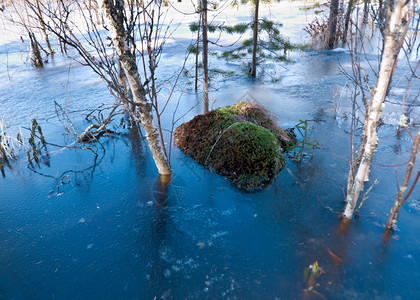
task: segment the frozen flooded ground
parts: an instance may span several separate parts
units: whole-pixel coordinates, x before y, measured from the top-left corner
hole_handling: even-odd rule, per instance
[[[411,145],[409,134],[393,135],[399,116],[400,107],[389,105],[380,132],[381,140],[370,179],[379,179],[361,210],[360,217],[347,228],[340,226],[338,216],[344,204],[343,189],[346,183],[350,147],[348,118],[350,109],[348,82],[339,67],[350,70],[351,64],[348,50],[340,49],[332,51],[308,51],[292,54],[295,63],[275,68],[276,81],[246,78],[240,64],[228,64],[212,59],[212,66],[235,69],[236,75],[213,82],[210,96],[215,107],[232,104],[240,100],[255,99],[273,112],[282,127],[292,127],[302,119],[311,120],[311,136],[321,142],[312,159],[299,166],[290,161],[272,184],[261,192],[249,194],[239,191],[223,178],[203,168],[175,148],[172,154],[173,175],[169,187],[163,188],[144,140],[128,130],[110,138],[101,139],[105,150],[95,148],[100,154],[96,161],[91,151],[50,149],[50,166],[41,165],[31,172],[24,157],[0,178],[0,298],[15,299],[301,299],[307,286],[304,276],[305,268],[317,261],[325,273],[316,279],[315,293],[310,293],[309,298],[348,299],[413,299],[417,297],[420,277],[420,221],[420,194],[418,187],[402,209],[397,231],[387,244],[383,240],[384,225],[397,191],[395,167],[407,162]],[[76,127],[85,128],[83,113],[100,105],[114,102],[104,84],[89,70],[71,59],[58,55],[40,71],[32,68],[27,59],[27,44],[10,38],[0,44],[0,117],[15,130],[20,126],[29,127],[34,116],[42,126],[47,141],[64,144],[72,140],[62,135],[65,130],[55,111],[54,101],[66,108]],[[284,34],[296,42],[308,41],[302,29],[313,16],[302,9],[303,2],[282,2],[263,8],[284,24]],[[193,35],[185,28],[194,16],[183,16],[183,25],[167,46],[161,61],[161,78],[170,77],[179,65],[179,57],[185,53],[185,44]],[[200,105],[193,107],[201,98],[188,88],[181,97],[179,116],[187,112],[180,122],[186,121],[202,111]],[[402,61],[397,70],[391,99],[403,96],[406,84],[402,76],[410,71]],[[171,102],[164,117],[164,127],[169,128],[176,102]],[[249,7],[242,7],[233,14],[239,19],[250,18]],[[373,50],[366,56],[374,66],[378,61]],[[420,89],[419,82],[412,82],[413,99]],[[418,112],[414,106],[412,121],[419,122]],[[398,178],[403,175],[405,167],[398,168]],[[183,77],[180,87],[189,79]]]

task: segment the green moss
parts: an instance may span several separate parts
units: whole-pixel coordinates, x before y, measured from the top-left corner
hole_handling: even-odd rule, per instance
[[[266,110],[260,106],[243,101],[230,106],[220,108],[206,114],[197,116],[190,121],[179,126],[175,131],[175,144],[188,155],[201,164],[213,170],[229,179],[241,189],[254,190],[262,187],[270,181],[284,166],[282,151],[292,140],[284,130],[277,126]]]
[[[282,155],[276,138],[273,133],[266,129],[250,122],[236,122],[229,127],[223,134],[209,154],[205,164],[213,169],[218,173],[228,178],[238,186],[245,189],[253,189],[258,188],[271,180],[282,168],[284,164],[284,159]]]

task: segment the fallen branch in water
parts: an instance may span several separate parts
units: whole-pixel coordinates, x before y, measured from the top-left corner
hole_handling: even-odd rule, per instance
[[[93,111],[87,115],[85,119],[92,122],[92,119],[99,124],[91,124],[79,135],[73,123],[70,119],[67,113],[63,107],[55,101],[55,107],[56,113],[63,125],[67,132],[75,136],[75,143],[85,143],[89,142],[93,140],[97,140],[100,136],[106,133],[114,133],[105,127],[113,121],[113,118],[117,115],[121,113],[116,111],[120,106],[119,104],[115,104],[106,118],[105,119],[102,113],[104,109],[98,108]],[[98,111],[98,118],[92,115],[94,111]],[[66,121],[69,125],[65,125],[63,121]]]
[[[113,119],[114,116],[118,114],[115,112],[119,106],[120,105],[115,105],[109,114],[107,118],[106,118],[99,124],[92,124],[87,127],[82,134],[78,137],[77,142],[87,142],[98,138],[103,134],[107,132],[110,132],[106,127]],[[97,129],[93,131],[92,130],[92,129]]]

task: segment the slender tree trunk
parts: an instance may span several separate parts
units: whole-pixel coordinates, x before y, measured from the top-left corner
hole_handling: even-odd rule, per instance
[[[208,83],[208,35],[207,20],[208,22],[207,15],[207,0],[202,0],[202,31],[203,29],[202,36],[202,49],[203,47],[202,53],[203,75],[203,98],[204,106],[203,110],[206,114],[209,110],[209,106]]]
[[[354,182],[355,178],[355,174],[356,170],[355,169],[360,163],[363,156],[363,150],[366,144],[366,133],[364,130],[361,140],[361,144],[359,148],[359,151],[357,151],[357,155],[353,162],[353,156],[350,164],[350,168],[348,176],[347,187],[347,195],[350,194],[353,187]],[[367,115],[365,121],[365,127],[367,123]]]
[[[60,20],[64,20],[63,11],[62,5],[64,5],[63,3],[59,1],[59,3],[57,4],[59,12]],[[60,38],[59,40],[61,53],[67,53],[67,50],[66,45]],[[62,33],[63,36],[66,37],[66,30],[64,24],[64,22],[60,22],[60,29]]]
[[[200,39],[201,17],[201,13],[199,19],[197,34],[196,49],[196,55],[195,60],[196,58],[195,65],[195,89],[197,92],[198,88],[198,67],[199,51]]]
[[[363,24],[367,24],[368,23],[369,9],[370,0],[364,0],[364,7],[363,20]]]
[[[252,65],[251,74],[250,74],[252,77],[256,77],[257,57],[258,38],[259,12],[259,0],[255,0],[255,8],[254,21],[253,40],[253,46]]]
[[[382,23],[384,18],[384,13],[385,9],[384,0],[380,0],[378,1],[379,3],[377,15],[378,21],[377,19],[382,32],[383,27],[384,27]]]
[[[412,188],[404,199],[402,198],[407,190],[410,178],[412,173],[416,158],[420,141],[420,131],[418,131],[416,138],[413,144],[411,155],[409,160],[407,168],[403,181],[402,185],[399,189],[396,198],[395,202],[386,225],[386,230],[388,231],[392,230],[394,226],[397,222],[400,207],[403,205],[411,193],[415,186],[419,177],[420,171],[418,171],[417,176],[413,184]]]
[[[358,199],[360,193],[363,189],[365,181],[369,181],[369,175],[372,157],[376,151],[378,142],[377,130],[378,122],[385,105],[384,101],[389,90],[393,73],[397,63],[397,58],[403,43],[408,27],[409,22],[408,3],[406,5],[404,0],[396,0],[393,10],[387,8],[387,19],[384,34],[384,46],[377,83],[372,93],[367,116],[367,120],[364,127],[366,142],[363,148],[359,165],[355,166],[357,170],[350,192],[347,195],[345,209],[343,215],[344,218],[351,219],[353,215]]]
[[[333,48],[336,41],[337,29],[337,21],[339,6],[339,0],[332,0],[331,2],[329,20],[328,36],[327,45],[328,48]]]
[[[44,36],[48,50],[51,56],[55,55],[50,44],[49,38],[47,33],[46,28],[42,14],[41,7],[39,1],[40,0],[36,0],[36,5],[38,13],[38,18],[41,26],[41,30]]]
[[[147,101],[146,94],[138,73],[138,69],[135,56],[133,54],[129,39],[126,39],[127,33],[124,24],[124,4],[123,0],[104,0],[103,4],[111,31],[113,43],[120,60],[133,96],[134,103],[138,110],[139,118],[137,118],[143,127],[149,147],[152,153],[154,161],[158,169],[159,174],[163,175],[167,175],[171,174],[169,163],[164,153],[158,132],[153,122],[152,107]]]
[[[342,40],[343,43],[345,43],[347,39],[347,36],[350,19],[353,6],[353,0],[349,0],[346,13],[345,19],[344,30]]]
[[[122,64],[119,58],[117,58],[117,62],[118,78],[118,82],[123,92],[123,97],[127,98],[132,103],[133,101],[131,93],[129,96],[128,92],[129,88],[127,88],[127,83],[126,81],[124,69],[123,70]],[[135,110],[135,106],[133,105],[131,105],[130,109],[133,113]],[[130,97],[131,95],[131,99]]]

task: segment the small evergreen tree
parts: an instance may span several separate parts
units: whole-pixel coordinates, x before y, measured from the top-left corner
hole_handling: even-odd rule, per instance
[[[295,50],[301,48],[298,46],[293,44],[279,32],[283,24],[266,19],[262,19],[258,21],[258,38],[256,48],[254,42],[254,37],[242,41],[241,45],[232,50],[224,51],[220,56],[228,61],[241,59],[246,61],[248,58],[249,71],[249,75],[254,76],[255,68],[253,61],[255,56],[257,66],[268,60],[286,62],[290,61],[287,54],[288,50]],[[244,33],[248,30],[254,30],[255,22],[250,23],[252,24],[239,24],[230,28],[226,28],[226,33]]]
[[[290,61],[288,58],[288,51],[303,48],[293,44],[285,37],[281,34],[280,30],[282,24],[265,18],[258,21],[258,37],[256,47],[254,35],[247,39],[243,40],[240,44],[235,47],[236,43],[232,44],[233,49],[228,50],[221,52],[212,52],[212,54],[227,61],[231,61],[238,60],[245,61],[248,67],[247,74],[253,76],[257,66],[268,60],[286,62]],[[220,35],[225,34],[238,34],[241,36],[250,31],[254,32],[254,27],[256,23],[254,21],[247,23],[240,23],[232,26],[228,26],[223,23],[217,23],[209,24],[207,28],[209,33],[220,32]],[[189,29],[193,32],[197,32],[200,28],[200,23],[195,22],[190,24]],[[225,75],[231,73],[216,69],[208,71],[214,75],[219,74]],[[196,53],[202,50],[197,44],[190,48],[191,53]],[[227,46],[214,43],[219,46]]]

